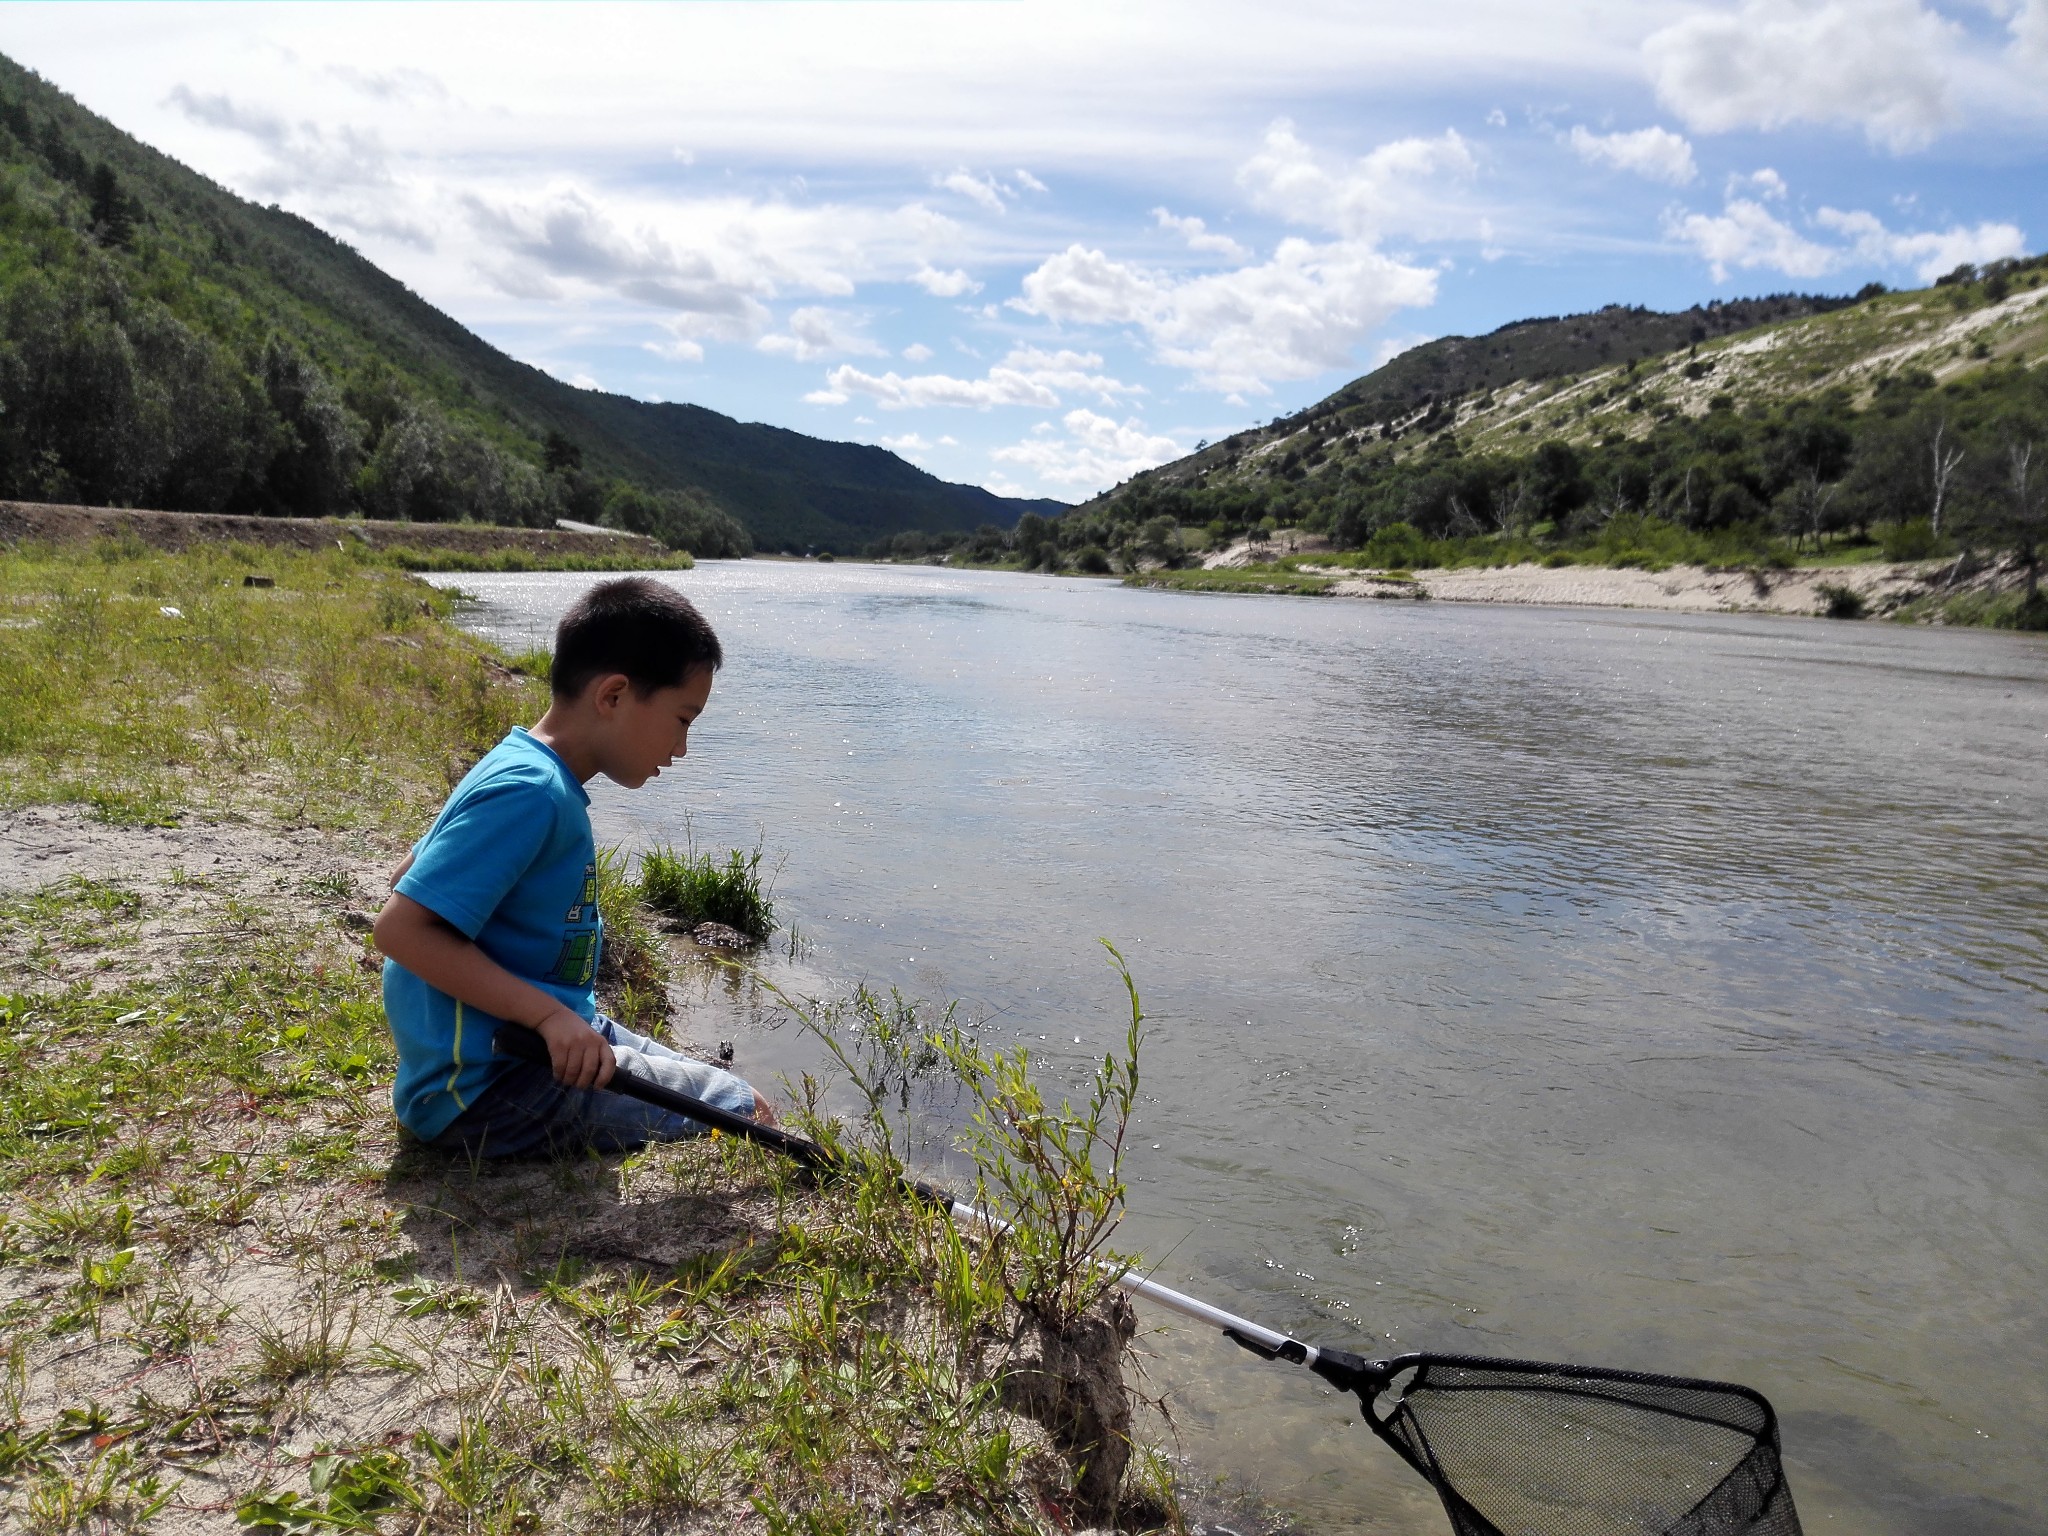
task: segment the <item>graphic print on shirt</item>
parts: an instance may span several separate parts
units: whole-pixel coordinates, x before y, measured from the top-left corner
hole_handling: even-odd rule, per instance
[[[563,922],[571,925],[596,922],[598,918],[597,899],[597,869],[594,861],[586,864],[579,899],[567,911]]]
[[[592,929],[565,935],[563,946],[555,966],[546,979],[551,982],[580,987],[589,985],[594,975],[598,947],[599,931]]]
[[[597,899],[597,869],[594,861],[586,864],[578,901],[569,908],[564,921],[570,925],[587,924],[592,926],[565,933],[562,949],[546,981],[582,988],[591,984],[597,963],[601,931]]]

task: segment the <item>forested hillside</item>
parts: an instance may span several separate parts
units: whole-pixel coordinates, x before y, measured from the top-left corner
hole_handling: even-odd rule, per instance
[[[785,546],[847,549],[908,526],[960,529],[1050,508],[940,481],[882,449],[737,422],[696,406],[648,403],[571,387],[494,349],[342,244],[293,214],[247,203],[117,130],[13,62],[0,58],[0,497],[254,513],[547,523],[560,516],[615,523],[709,556]]]
[[[2031,589],[2048,533],[2048,257],[1956,269],[1930,289],[1894,294],[1874,285],[1849,300],[1781,295],[1667,315],[1624,309],[1509,325],[1484,338],[1448,338],[1416,349],[1310,407],[1143,474],[1058,518],[1026,517],[1007,539],[960,535],[924,541],[972,557],[1102,571],[1184,563],[1198,553],[1285,526],[1328,537],[1349,564],[1383,567],[1519,561],[1748,564],[1855,550],[1905,559],[1973,550],[2018,554]]]

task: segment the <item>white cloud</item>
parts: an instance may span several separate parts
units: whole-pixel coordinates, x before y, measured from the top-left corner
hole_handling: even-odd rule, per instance
[[[935,355],[933,349],[921,343],[914,343],[902,349],[901,355],[907,360],[913,362],[923,362]]]
[[[929,450],[933,445],[915,431],[896,437],[884,436],[879,439],[880,445],[900,455],[907,455]]]
[[[1046,194],[1049,190],[1046,184],[1027,170],[1020,168],[1013,170],[1013,176],[1021,186],[1035,193]]]
[[[692,363],[702,362],[706,353],[701,343],[680,334],[672,334],[667,340],[642,342],[643,349],[657,356],[670,361]]]
[[[1388,234],[1440,232],[1450,222],[1440,183],[1474,176],[1479,166],[1466,141],[1452,129],[1435,138],[1406,138],[1381,145],[1348,166],[1328,166],[1297,136],[1291,123],[1283,119],[1270,126],[1259,151],[1241,167],[1238,179],[1256,201],[1297,224],[1320,228],[1354,239],[1377,239]]]
[[[1926,282],[1965,262],[1976,264],[2020,254],[2026,249],[2024,233],[2013,224],[1988,222],[1938,231],[1894,232],[1870,211],[1847,211],[1824,207],[1813,216],[1813,225],[1845,238],[1848,244],[1824,244],[1799,233],[1756,201],[1732,195],[1718,217],[1672,209],[1665,217],[1666,235],[1691,246],[1709,263],[1716,282],[1725,280],[1731,269],[1771,269],[1796,277],[1817,277],[1855,262],[1913,269]],[[1782,190],[1783,182],[1774,176],[1771,181]]]
[[[1960,28],[1913,0],[1746,0],[1739,10],[1703,12],[1688,16],[1650,36],[1644,46],[1659,97],[1696,131],[1719,132],[1751,128],[1774,129],[1801,122],[1859,126],[1872,142],[1899,152],[1925,145],[1956,120],[1954,89]]]
[[[911,274],[911,280],[932,296],[949,298],[980,292],[984,284],[974,280],[963,270],[941,271],[927,263]]]
[[[377,131],[342,124],[326,128],[310,120],[289,121],[274,113],[244,104],[224,92],[199,92],[180,82],[170,90],[164,102],[191,123],[238,136],[260,150],[264,164],[245,182],[246,191],[263,201],[304,194],[324,223],[364,235],[380,236],[426,252],[433,248],[428,219],[394,169],[391,156]],[[400,71],[408,78],[419,71]]]
[[[860,331],[857,323],[846,316],[819,306],[807,306],[793,311],[788,318],[788,332],[762,336],[756,344],[761,351],[793,357],[796,361],[809,361],[832,355],[882,355],[885,350]]]
[[[1232,261],[1243,263],[1250,260],[1253,253],[1230,237],[1207,231],[1205,221],[1198,217],[1173,215],[1165,207],[1156,207],[1151,211],[1159,227],[1181,235],[1190,249],[1216,253]]]
[[[1789,188],[1781,175],[1769,166],[1748,174],[1732,174],[1728,179],[1724,195],[1731,199],[1744,193],[1770,200],[1782,201],[1788,196]]]
[[[1485,120],[1488,126],[1499,128],[1506,128],[1508,119],[1504,111],[1498,108],[1494,108],[1487,113]]]
[[[847,394],[835,389],[828,388],[808,392],[801,396],[803,403],[822,406],[836,406],[845,404],[849,398]]]
[[[1063,404],[1062,393],[1091,395],[1105,402],[1145,391],[1099,372],[1104,360],[1099,354],[1062,350],[1055,353],[1024,345],[1015,348],[978,380],[937,373],[905,377],[893,371],[877,376],[846,364],[830,371],[826,389],[806,398],[816,403],[840,403],[855,394],[867,395],[886,409],[956,406],[984,409],[994,406],[1021,406],[1051,409]]]
[[[963,169],[934,178],[934,185],[957,193],[968,198],[993,213],[1003,213],[1006,207],[995,179],[987,175],[977,176]]]
[[[501,262],[494,274],[500,287],[516,293],[521,285],[566,283],[588,292],[607,293],[659,312],[658,324],[667,339],[642,343],[653,354],[676,361],[701,362],[704,341],[747,342],[765,332],[772,316],[763,299],[776,291],[772,264],[732,261],[706,249],[677,249],[654,229],[624,229],[605,208],[577,188],[560,188],[539,204],[495,206],[473,196],[467,201],[471,222]]]
[[[1815,222],[1854,241],[1853,254],[1865,260],[1894,266],[1911,267],[1923,281],[1930,281],[1965,263],[1976,265],[2025,253],[2024,233],[2013,224],[1984,222],[1972,227],[1954,226],[1947,230],[1899,234],[1888,230],[1876,216],[1866,211],[1844,211],[1823,207],[1815,216]]]
[[[1806,239],[1755,201],[1738,198],[1729,200],[1721,216],[1673,212],[1666,215],[1666,234],[1691,246],[1708,262],[1715,281],[1724,281],[1732,269],[1770,268],[1796,277],[1815,277],[1834,269],[1839,252]]]
[[[1350,364],[1356,345],[1401,307],[1430,304],[1437,288],[1434,271],[1393,261],[1362,242],[1313,243],[1292,237],[1282,241],[1269,261],[1228,272],[1180,279],[1111,260],[1103,252],[1074,245],[1024,277],[1018,308],[1059,322],[1086,325],[1136,325],[1148,336],[1161,363],[1192,371],[1205,386],[1218,390],[1266,394],[1268,381],[1301,378]]]
[[[1434,302],[1437,272],[1389,257],[1377,248],[1382,233],[1450,223],[1438,189],[1442,180],[1472,175],[1477,164],[1464,140],[1449,130],[1439,138],[1394,140],[1347,165],[1328,166],[1280,120],[1238,175],[1255,199],[1295,222],[1334,231],[1340,238],[1325,242],[1285,237],[1266,261],[1190,278],[1148,270],[1076,242],[1024,277],[1011,307],[1069,326],[1134,326],[1144,333],[1160,363],[1190,371],[1205,388],[1244,394],[1268,393],[1270,381],[1302,378],[1352,364],[1355,348],[1399,309]],[[1185,235],[1207,231],[1160,208],[1154,218]]]
[[[1023,441],[993,450],[991,458],[1000,463],[1018,465],[1044,482],[1056,485],[1099,489],[1181,456],[1187,450],[1173,438],[1149,432],[1137,418],[1119,421],[1084,409],[1075,409],[1063,415],[1064,436],[1048,422],[1041,422]]]
[[[2014,9],[2009,23],[2011,39],[2008,50],[2013,59],[2024,69],[2048,77],[2048,0],[2022,0]]]
[[[1691,144],[1683,137],[1657,125],[1634,131],[1596,135],[1583,126],[1573,126],[1567,140],[1581,159],[1591,163],[1602,163],[1671,185],[1687,185],[1698,177]]]

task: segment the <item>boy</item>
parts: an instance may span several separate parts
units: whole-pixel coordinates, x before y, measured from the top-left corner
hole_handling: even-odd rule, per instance
[[[386,956],[383,997],[400,1058],[392,1103],[401,1123],[428,1144],[487,1158],[574,1149],[622,1150],[698,1132],[696,1122],[603,1090],[618,1065],[729,1110],[773,1122],[768,1103],[740,1078],[631,1033],[595,1010],[594,985],[602,933],[596,901],[596,861],[584,783],[601,772],[626,789],[638,789],[686,752],[688,728],[705,707],[723,652],[713,631],[689,600],[652,579],[635,577],[599,583],[574,603],[558,627],[548,711],[531,729],[515,728],[469,772],[393,878],[393,893],[374,923],[373,940]],[[496,1055],[491,1040],[501,1020],[536,1030],[547,1043],[552,1068]]]

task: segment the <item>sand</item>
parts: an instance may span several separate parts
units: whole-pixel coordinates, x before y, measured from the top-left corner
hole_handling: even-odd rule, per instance
[[[1429,598],[1440,601],[1633,608],[1691,612],[1756,612],[1815,615],[1825,612],[1826,600],[1818,589],[1824,585],[1846,588],[1862,596],[1873,613],[1882,614],[1939,586],[1949,569],[1949,562],[1917,562],[1774,571],[1712,569],[1696,566],[1675,566],[1659,572],[1577,566],[1550,568],[1529,564],[1498,568],[1415,572],[1416,583]],[[1334,588],[1337,596],[1382,596],[1383,588],[1367,579],[1349,578]]]

